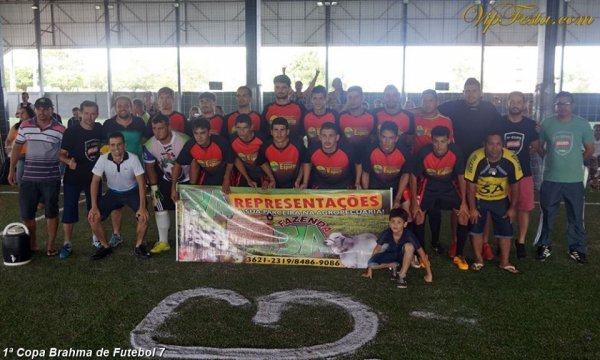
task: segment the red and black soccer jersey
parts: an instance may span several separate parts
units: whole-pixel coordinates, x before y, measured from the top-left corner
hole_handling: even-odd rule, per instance
[[[399,135],[407,134],[408,135],[413,135],[415,132],[415,120],[414,115],[410,112],[406,111],[402,109],[397,113],[393,114],[388,113],[384,108],[374,109],[374,115],[376,119],[376,126],[377,132],[381,126],[384,122],[389,121],[395,123],[398,127],[399,131]]]
[[[227,164],[232,164],[235,158],[229,143],[223,138],[219,136],[211,135],[209,145],[206,147],[199,146],[194,139],[189,140],[183,148],[176,161],[182,165],[188,165],[193,161],[197,162],[201,169],[201,173],[197,183],[199,185],[221,185],[223,181]]]
[[[362,167],[364,172],[368,173],[369,177],[369,189],[386,189],[393,188],[395,194],[398,189],[399,181],[402,174],[412,172],[413,162],[409,154],[408,150],[396,147],[391,153],[387,154],[377,145],[372,145],[363,156],[362,163]]]
[[[366,148],[369,144],[371,140],[370,136],[375,131],[375,117],[370,113],[365,111],[360,116],[354,116],[347,111],[341,113],[338,122],[341,133],[353,151]]]
[[[305,114],[303,120],[304,132],[307,137],[309,147],[315,144],[320,144],[319,134],[321,128],[324,123],[328,122],[332,123],[337,124],[337,115],[335,112],[328,110],[322,115],[318,115],[312,111]]]
[[[417,177],[418,184],[417,188],[419,194],[423,194],[426,188],[430,191],[437,193],[442,193],[455,191],[456,187],[456,180],[458,176],[464,176],[465,165],[463,156],[459,148],[454,144],[449,144],[448,149],[445,155],[438,157],[434,152],[432,143],[422,146],[416,156],[414,170],[413,174]]]
[[[181,112],[173,111],[169,116],[168,114],[170,129],[185,134],[193,138],[193,134],[190,122],[189,122]],[[158,114],[156,114],[148,121],[145,136],[146,138],[150,138],[153,136],[152,127],[152,119]]]
[[[208,119],[210,123],[210,134],[213,135],[219,135],[225,137],[226,137],[225,121],[223,117],[219,115],[215,115],[210,118],[208,118]]]
[[[232,113],[226,116],[226,132],[229,137],[236,133],[235,125],[237,118],[240,114],[239,110]],[[260,133],[266,135],[265,131],[261,127],[261,115],[255,111],[251,111],[248,115],[250,116],[252,124],[252,130],[256,133]]]
[[[447,127],[450,132],[450,141],[453,141],[453,132],[452,121],[448,117],[438,114],[437,116],[430,118],[423,117],[419,115],[415,116],[415,123],[416,127],[415,134],[415,140],[413,146],[413,153],[417,154],[420,149],[424,146],[431,143],[431,130],[435,127],[440,126]]]
[[[308,157],[311,163],[311,170],[310,185],[312,188],[327,189],[347,189],[354,186],[355,180],[355,165],[357,162],[352,152],[347,147],[338,145],[334,152],[330,154],[324,152],[320,146],[313,146],[309,152]]]
[[[262,145],[262,147],[259,152],[259,156],[257,163],[259,166],[266,162],[268,162],[271,169],[276,180],[276,188],[293,188],[301,167],[303,163],[309,163],[306,154],[306,150],[302,143],[292,140],[283,148],[277,148],[271,139]]]
[[[261,179],[264,174],[262,170],[257,162],[261,146],[263,145],[265,141],[261,134],[256,134],[250,141],[246,142],[244,141],[235,134],[231,144],[231,146],[234,153],[242,162],[250,178],[254,181],[260,183]]]
[[[303,137],[302,119],[306,109],[301,105],[292,101],[285,105],[280,105],[274,102],[265,106],[263,113],[262,112],[263,125],[267,133],[270,133],[271,122],[276,118],[279,117],[285,118],[288,122],[290,133],[290,139],[299,140]]]

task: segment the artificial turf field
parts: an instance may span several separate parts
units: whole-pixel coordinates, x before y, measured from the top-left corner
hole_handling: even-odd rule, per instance
[[[430,255],[435,282],[429,285],[422,282],[423,271],[411,269],[408,276],[409,289],[398,289],[388,279],[387,271],[376,271],[373,281],[362,278],[360,270],[286,266],[267,266],[238,264],[176,263],[174,250],[144,261],[132,255],[134,235],[133,218],[129,209],[124,212],[123,243],[109,258],[91,262],[90,229],[85,221],[75,225],[73,256],[66,260],[46,257],[42,252],[36,253],[31,264],[13,268],[0,266],[0,358],[17,358],[16,349],[46,351],[46,359],[50,348],[92,350],[130,347],[130,333],[158,303],[168,296],[182,290],[204,287],[233,290],[251,301],[249,306],[233,307],[221,301],[198,298],[186,302],[177,308],[177,315],[161,326],[158,340],[163,344],[233,348],[292,348],[334,342],[353,330],[354,323],[349,314],[336,306],[297,305],[289,307],[276,327],[255,326],[251,320],[257,309],[253,299],[280,291],[304,289],[338,293],[368,306],[377,314],[379,324],[375,339],[353,353],[340,356],[349,359],[424,359],[439,358],[452,359],[581,358],[600,359],[600,192],[591,192],[587,197],[586,224],[589,242],[588,265],[578,265],[568,258],[565,231],[564,208],[555,226],[553,254],[544,264],[535,260],[533,248],[528,247],[528,259],[520,261],[510,258],[523,274],[514,275],[498,270],[496,261],[488,262],[480,273],[459,271],[446,256]],[[0,186],[0,228],[18,219],[18,202],[14,187]],[[40,248],[45,249],[45,221],[39,221],[38,228]],[[534,211],[528,241],[533,238],[539,213]],[[157,238],[153,215],[148,240]],[[441,242],[448,246],[448,230],[444,227]],[[62,229],[59,229],[57,244],[62,243]],[[471,258],[470,243],[466,248],[467,259]],[[79,219],[86,219],[82,204]],[[111,229],[108,220],[104,229]]]

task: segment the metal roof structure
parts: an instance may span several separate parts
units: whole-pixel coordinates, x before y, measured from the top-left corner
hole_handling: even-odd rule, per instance
[[[486,11],[481,13],[481,19],[492,21],[494,11],[503,17],[502,24],[492,26],[486,31],[485,45],[537,45],[538,30],[543,27],[532,24],[538,12],[536,0],[516,1],[511,5],[502,5],[500,1],[480,0],[471,1],[413,0],[342,0],[330,7],[331,31],[329,46],[343,46],[402,45],[406,31],[406,45],[479,45],[481,41],[481,30],[475,23],[484,5]],[[180,9],[181,46],[245,46],[245,2],[230,0],[213,1],[203,0],[109,0],[108,8],[112,47],[151,47],[176,46],[176,6]],[[42,48],[71,48],[104,47],[106,43],[104,0],[0,0],[0,18],[5,52],[17,48],[36,48],[34,5],[39,7]],[[276,1],[262,0],[261,5],[261,34],[262,46],[325,46],[325,6],[319,6],[317,1]],[[571,0],[566,2],[567,15],[582,23],[567,26],[566,43],[570,45],[600,45],[600,0]],[[404,24],[404,6],[406,2],[406,24]]]

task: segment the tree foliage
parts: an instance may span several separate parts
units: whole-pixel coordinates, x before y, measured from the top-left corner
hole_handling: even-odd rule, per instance
[[[320,71],[320,74],[316,84],[324,85],[324,62],[316,51],[309,51],[303,53],[292,60],[285,73],[292,79],[292,87],[294,82],[300,80],[306,85],[311,81],[315,74],[316,69]]]

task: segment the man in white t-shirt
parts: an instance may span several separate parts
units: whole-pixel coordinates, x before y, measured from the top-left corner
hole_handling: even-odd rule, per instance
[[[107,218],[113,210],[118,209],[126,205],[134,211],[137,219],[135,255],[139,257],[151,257],[143,243],[148,226],[149,215],[146,206],[144,170],[138,158],[135,154],[125,151],[125,142],[123,134],[119,132],[115,132],[109,135],[108,142],[110,152],[100,157],[92,170],[93,176],[90,189],[91,193],[92,205],[88,215],[88,220],[94,234],[102,245],[92,256],[92,259],[100,259],[112,253],[112,249],[107,240],[101,222]],[[108,191],[98,199],[98,188],[104,174],[106,176]]]

